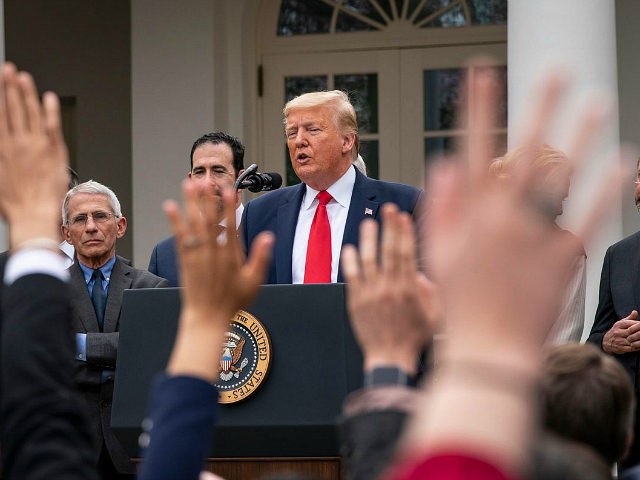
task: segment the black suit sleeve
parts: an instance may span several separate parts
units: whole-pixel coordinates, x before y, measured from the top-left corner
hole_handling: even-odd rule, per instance
[[[74,367],[70,301],[66,283],[48,275],[29,275],[19,279],[10,286],[4,288],[2,309],[4,318],[1,359],[2,383],[2,434],[3,478],[24,480],[61,478],[70,479],[98,479],[97,474],[92,464],[91,439],[85,414],[73,385]]]
[[[119,336],[119,332],[99,333],[90,332],[86,334],[86,359],[87,363],[96,367],[110,369],[115,369],[116,364]]]
[[[613,325],[618,319],[614,307],[612,298],[610,280],[611,246],[607,251],[604,258],[599,290],[599,301],[595,316],[594,323],[587,341],[596,345],[602,349],[602,342],[604,335]]]
[[[408,413],[398,410],[381,410],[358,414],[342,420],[340,426],[340,443],[341,455],[345,470],[346,476],[349,480],[366,480],[378,478],[390,465],[395,455],[397,443],[403,432],[404,426],[408,417]]]

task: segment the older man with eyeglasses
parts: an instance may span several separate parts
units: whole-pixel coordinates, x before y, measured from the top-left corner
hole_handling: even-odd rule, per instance
[[[148,272],[133,268],[128,260],[116,255],[116,241],[125,235],[128,220],[122,215],[120,204],[114,192],[107,187],[95,181],[87,181],[69,190],[64,201],[62,211],[63,220],[62,231],[65,240],[75,248],[76,262],[69,268],[74,312],[73,326],[76,334],[78,368],[76,380],[88,406],[92,426],[95,432],[95,460],[104,479],[119,478],[133,478],[135,466],[111,431],[110,426],[111,408],[119,332],[119,322],[124,289],[164,287],[169,286],[167,281]]]

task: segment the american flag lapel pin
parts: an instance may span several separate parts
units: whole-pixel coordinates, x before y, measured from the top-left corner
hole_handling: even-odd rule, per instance
[[[371,208],[365,208],[364,214],[370,216],[374,215],[373,214],[373,212]]]

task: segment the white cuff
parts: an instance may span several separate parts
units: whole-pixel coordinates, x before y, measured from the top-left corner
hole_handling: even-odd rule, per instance
[[[69,275],[65,268],[65,262],[61,255],[50,250],[46,249],[21,249],[11,253],[7,262],[4,275],[4,281],[6,285],[10,285],[22,276],[33,274],[43,274],[52,276],[64,281],[69,280]]]

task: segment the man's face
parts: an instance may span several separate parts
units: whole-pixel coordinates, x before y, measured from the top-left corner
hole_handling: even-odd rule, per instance
[[[355,136],[351,134],[344,135],[339,132],[334,120],[334,113],[331,107],[325,106],[297,109],[289,112],[286,122],[285,131],[290,158],[294,171],[303,182],[317,190],[324,190],[330,186],[344,174],[351,164],[351,150],[355,141]]]
[[[115,218],[107,196],[100,194],[79,193],[72,197],[68,206],[68,225],[63,225],[62,230],[65,240],[74,246],[79,261],[85,265],[94,268],[100,267],[115,255],[115,248],[116,240],[124,235],[127,223],[125,217]]]
[[[232,189],[237,177],[233,167],[233,153],[230,146],[225,143],[214,144],[210,143],[206,143],[196,148],[193,154],[193,166],[191,171],[188,176],[198,187],[199,194],[201,199],[214,198],[219,214],[223,212],[222,203],[222,193],[224,189]],[[240,202],[240,194],[238,193],[236,201],[236,207]]]

